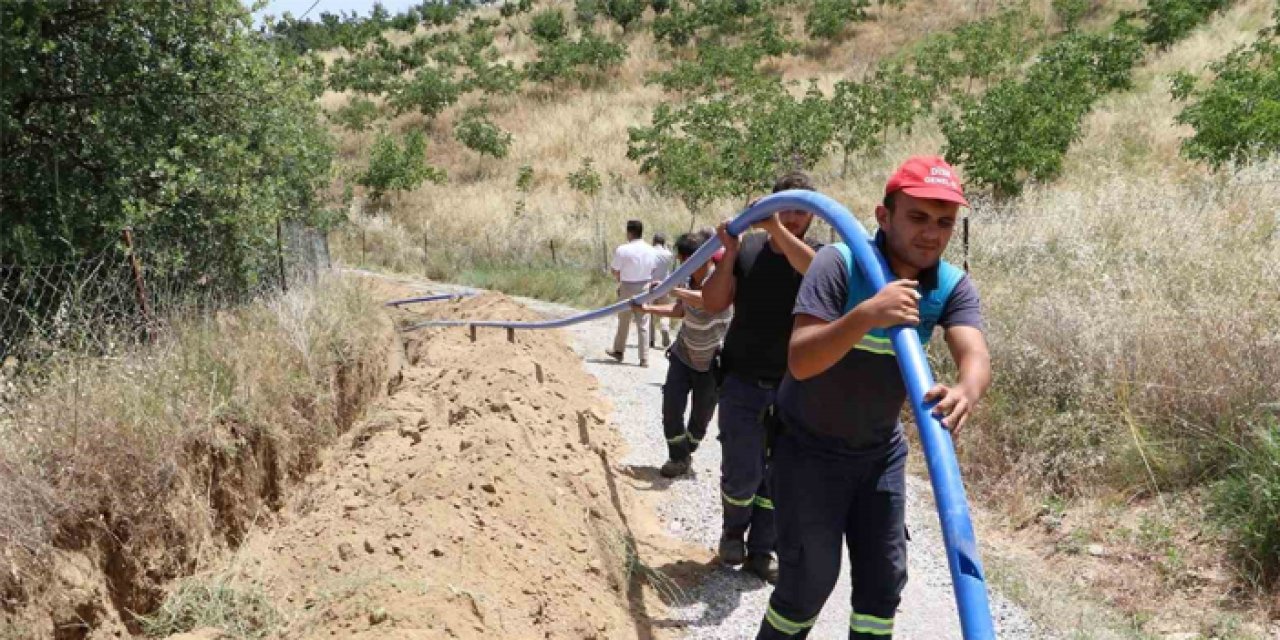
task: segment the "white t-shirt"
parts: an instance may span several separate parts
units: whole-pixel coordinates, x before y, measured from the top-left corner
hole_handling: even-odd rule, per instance
[[[651,247],[655,255],[655,265],[652,274],[652,280],[657,281],[661,281],[666,279],[671,274],[674,261],[674,257],[671,251],[664,246],[655,246]]]
[[[619,278],[621,282],[628,283],[649,282],[655,267],[656,256],[652,248],[641,239],[636,239],[620,246],[616,249],[611,268],[619,272]]]

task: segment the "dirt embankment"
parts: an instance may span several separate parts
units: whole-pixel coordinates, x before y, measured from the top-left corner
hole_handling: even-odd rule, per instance
[[[280,632],[286,637],[396,638],[610,638],[651,637],[648,611],[661,605],[648,564],[686,552],[665,546],[630,484],[613,467],[622,443],[605,421],[607,409],[596,396],[596,384],[556,332],[518,332],[511,343],[505,330],[479,328],[474,343],[466,328],[424,330],[408,335],[403,381],[380,409],[342,441],[286,508],[288,524],[252,537],[242,557],[244,575],[252,576],[289,621]],[[428,316],[464,318],[530,318],[534,314],[496,294],[459,301],[417,306]]]

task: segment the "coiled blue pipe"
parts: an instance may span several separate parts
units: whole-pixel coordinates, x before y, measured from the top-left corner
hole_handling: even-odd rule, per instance
[[[986,587],[964,489],[951,437],[931,413],[932,406],[925,404],[923,397],[934,381],[916,331],[906,325],[891,328],[889,333],[907,389],[926,459],[941,525],[963,636],[967,640],[987,640],[995,638]],[[827,196],[812,191],[790,190],[764,197],[729,223],[728,231],[736,236],[776,212],[787,210],[808,211],[828,222],[848,245],[859,268],[877,290],[884,287],[891,271],[865,230],[846,208]],[[499,327],[517,329],[543,329],[558,328],[608,316],[637,303],[645,303],[660,297],[687,280],[698,267],[708,261],[721,245],[719,238],[712,238],[669,277],[653,290],[603,308],[559,319],[528,322],[503,321],[437,320],[418,323],[408,328],[460,326]]]

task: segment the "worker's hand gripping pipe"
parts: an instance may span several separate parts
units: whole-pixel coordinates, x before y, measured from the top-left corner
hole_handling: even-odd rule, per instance
[[[985,582],[964,489],[950,434],[944,430],[922,398],[934,381],[916,331],[906,325],[890,328],[889,333],[906,386],[926,458],[939,516],[963,634],[964,640],[988,640],[995,638]],[[728,230],[733,235],[741,234],[753,224],[783,210],[805,210],[821,218],[831,225],[850,248],[859,269],[877,291],[885,286],[891,273],[883,257],[874,246],[865,230],[846,208],[827,196],[812,191],[790,190],[764,197],[729,223]],[[721,246],[719,238],[712,238],[654,290],[603,308],[560,319],[531,322],[449,320],[428,321],[412,325],[409,329],[436,326],[481,326],[528,329],[559,328],[611,315],[634,304],[642,304],[658,298],[688,280],[693,271],[709,260]]]

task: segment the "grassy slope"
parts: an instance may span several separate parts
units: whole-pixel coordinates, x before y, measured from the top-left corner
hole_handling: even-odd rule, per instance
[[[1226,471],[1234,444],[1257,423],[1249,407],[1280,395],[1280,349],[1272,338],[1280,328],[1274,291],[1280,255],[1274,236],[1280,166],[1270,163],[1228,176],[1211,175],[1177,156],[1178,141],[1188,133],[1171,121],[1180,107],[1169,99],[1167,74],[1198,69],[1248,39],[1269,19],[1270,2],[1247,0],[1135,70],[1135,90],[1105,97],[1086,121],[1083,136],[1067,156],[1064,178],[998,208],[980,205],[973,213],[972,264],[989,316],[998,383],[980,421],[962,441],[961,455],[978,498],[1002,505],[1012,537],[1037,553],[1032,566],[1079,577],[1128,616],[1124,625],[1145,632],[1191,629],[1215,633],[1258,615],[1224,558],[1227,538],[1206,520],[1203,491]],[[378,216],[357,215],[339,253],[351,258],[362,230],[370,261],[394,269],[532,289],[528,273],[501,264],[545,265],[552,238],[572,261],[598,265],[601,239],[613,243],[625,219],[635,216],[664,231],[688,228],[688,215],[677,201],[656,195],[625,157],[627,125],[647,124],[652,107],[668,97],[641,80],[663,62],[645,33],[629,41],[630,57],[612,85],[586,92],[542,93],[499,101],[498,123],[516,134],[512,154],[506,161],[478,160],[451,139],[450,114],[431,125],[433,162],[450,169],[451,183],[418,189]],[[840,78],[857,77],[882,57],[937,29],[988,13],[993,7],[965,3],[909,4],[903,10],[875,9],[875,20],[858,26],[851,39],[821,55],[793,57],[771,64],[788,79],[816,77],[825,89]],[[921,121],[910,135],[890,136],[882,156],[856,159],[847,178],[839,178],[836,157],[815,171],[819,187],[868,220],[886,174],[908,153],[937,153],[945,142],[934,123]],[[607,185],[595,203],[580,202],[563,180],[587,155],[593,158]],[[516,168],[533,164],[537,177],[525,217],[514,217]],[[344,134],[343,154],[357,165],[372,136]],[[1109,3],[1090,19],[1096,26],[1141,3]],[[528,59],[532,43],[521,35],[503,46],[513,60]],[[731,213],[737,203],[721,202],[709,207],[699,226]],[[563,283],[540,283],[538,290],[573,300]],[[587,303],[607,293],[607,285],[575,299]],[[1048,587],[1026,599],[1052,604]],[[413,116],[395,122],[399,130],[422,125]],[[1081,552],[1102,544],[1102,557]]]

